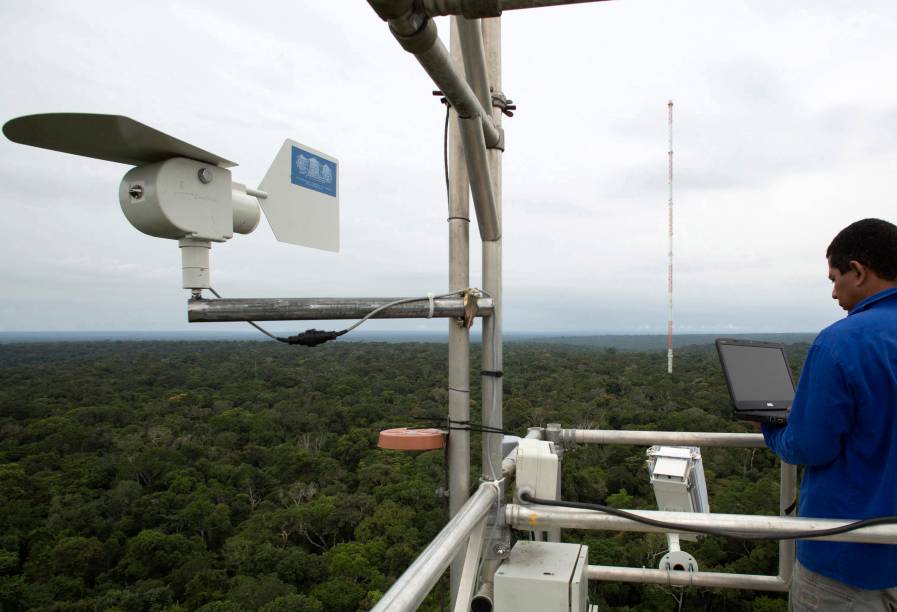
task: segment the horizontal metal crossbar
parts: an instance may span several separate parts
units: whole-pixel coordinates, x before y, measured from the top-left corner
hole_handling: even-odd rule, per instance
[[[772,516],[633,510],[625,511],[646,518],[701,529],[706,528],[722,530],[735,534],[761,534],[773,539],[798,531],[818,531],[845,526],[854,520]],[[675,533],[676,531],[597,511],[537,505],[523,505],[515,504],[505,507],[506,519],[512,527],[543,530],[552,527],[654,533]],[[821,536],[813,539],[832,541],[891,544],[897,544],[897,525],[874,525],[843,533]]]
[[[303,320],[343,320],[360,319],[377,308],[403,298],[271,298],[267,299],[220,299],[212,300],[200,299],[190,300],[188,307],[188,321],[193,322],[268,321]],[[425,298],[415,302],[400,304],[387,308],[372,317],[379,319],[412,318],[460,318],[466,314],[462,297],[434,298],[432,314],[430,316],[430,302]],[[493,311],[493,302],[491,298],[482,297],[477,299],[477,316],[489,316]]]

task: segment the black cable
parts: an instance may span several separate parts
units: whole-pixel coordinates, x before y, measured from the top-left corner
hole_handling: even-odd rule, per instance
[[[488,426],[475,424],[471,424],[469,420],[463,421],[459,421],[448,419],[448,427],[445,428],[451,431],[469,431],[477,433],[497,434],[513,436],[517,434],[499,428]],[[431,417],[411,416],[412,420],[431,422],[435,426],[442,426],[447,420],[443,417]],[[454,425],[462,425],[460,428]]]
[[[447,294],[410,298],[405,298],[382,305],[374,309],[350,326],[340,331],[319,330],[312,328],[293,336],[285,337],[275,336],[252,321],[246,321],[264,334],[275,340],[292,345],[300,345],[313,347],[335,339],[350,332],[368,320],[376,314],[387,308],[402,304],[420,301],[439,299],[461,294],[465,291],[456,291]],[[208,289],[219,299],[223,299],[221,295],[213,289]]]
[[[652,519],[604,505],[579,502],[550,500],[533,497],[527,493],[523,493],[519,496],[522,501],[542,505],[580,509],[593,510],[652,526],[676,531],[712,535],[744,540],[778,540],[809,539],[845,533],[866,527],[888,524],[897,524],[897,516],[885,516],[859,520],[842,526],[819,530],[800,530],[774,535],[748,532],[744,533],[734,532],[722,529],[688,526],[680,524]]]
[[[249,324],[267,336],[277,341],[285,343],[289,343],[289,340],[287,338],[276,336],[266,330],[257,324],[253,321],[247,321]],[[213,288],[209,287],[209,291],[219,299],[223,299],[221,295],[216,291]]]
[[[450,106],[446,100],[446,112],[444,126],[444,139],[443,146],[444,168],[446,191],[448,206],[450,212],[451,208],[450,183],[449,172],[448,147],[448,132],[449,128]]]

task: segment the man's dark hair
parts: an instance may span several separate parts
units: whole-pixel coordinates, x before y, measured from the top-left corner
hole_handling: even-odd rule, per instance
[[[884,280],[892,281],[897,279],[897,226],[884,220],[869,218],[852,223],[837,234],[828,247],[826,254],[831,266],[839,270],[842,274],[850,271],[849,262],[854,260],[869,268]]]

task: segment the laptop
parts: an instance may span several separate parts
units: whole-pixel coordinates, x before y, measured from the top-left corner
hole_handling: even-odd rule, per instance
[[[784,344],[746,340],[726,339],[716,339],[716,345],[731,398],[736,418],[740,419],[778,424],[785,424],[794,398],[795,388],[790,366],[785,355]]]

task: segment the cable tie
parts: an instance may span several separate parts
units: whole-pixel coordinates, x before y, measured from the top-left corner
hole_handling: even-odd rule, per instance
[[[447,216],[447,221],[456,220],[462,220],[467,222],[471,222],[469,217],[461,216],[449,216],[448,218]]]
[[[431,292],[427,292],[427,298],[429,302],[429,311],[427,316],[427,320],[433,318],[435,307],[435,302],[434,300],[435,294]]]
[[[480,372],[481,376],[488,376],[496,378],[500,378],[504,375],[502,371],[497,371],[483,370]]]
[[[798,500],[794,498],[794,500],[784,511],[784,515],[788,516],[792,515],[796,508],[798,504]]]
[[[481,483],[486,484],[494,486],[499,495],[497,502],[500,503],[501,497],[501,488],[502,484],[505,480],[505,477],[494,480],[487,480],[483,479]]]

